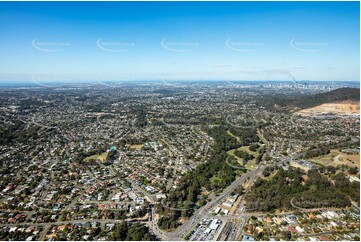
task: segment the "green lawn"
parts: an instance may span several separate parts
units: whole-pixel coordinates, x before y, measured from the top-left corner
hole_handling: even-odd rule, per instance
[[[222,179],[216,175],[213,175],[210,179],[211,182],[214,183],[217,181],[221,181]]]
[[[267,143],[267,141],[264,137],[259,131],[258,129],[257,131],[257,135],[261,141],[265,144]]]
[[[244,164],[243,163],[243,159],[239,157],[237,157],[234,153],[236,150],[248,152],[246,153],[253,155],[255,158],[251,160],[246,163],[245,168],[249,170],[253,170],[256,166],[256,159],[259,155],[259,153],[260,149],[266,144],[262,144],[258,142],[258,144],[260,147],[254,152],[249,150],[249,146],[242,146],[236,149],[229,150],[227,153],[229,155],[235,157],[240,165]],[[265,143],[267,142],[263,135],[257,131],[257,135],[262,142]],[[237,141],[241,141],[239,140],[241,139],[233,134],[228,130],[227,133],[231,136],[237,139]]]
[[[228,154],[231,156],[235,157],[240,165],[244,164],[243,163],[243,159],[236,156],[234,153],[236,150],[243,151],[248,152],[246,153],[252,154],[255,158],[249,161],[245,164],[245,168],[248,170],[253,170],[256,166],[256,158],[257,158],[259,154],[259,150],[261,147],[254,152],[250,151],[248,146],[243,146],[236,149],[229,150],[227,153]]]
[[[228,134],[233,137],[237,139],[238,142],[240,142],[240,138],[237,136],[236,136],[228,130],[227,133]]]

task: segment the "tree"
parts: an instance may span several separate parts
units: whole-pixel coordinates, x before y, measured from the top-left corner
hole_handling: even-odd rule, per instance
[[[318,170],[314,169],[307,172],[308,179],[303,181],[304,172],[299,169],[292,169],[292,168],[287,171],[280,169],[271,179],[267,180],[258,178],[255,182],[252,188],[246,197],[247,205],[249,209],[251,209],[268,212],[277,209],[292,209],[293,207],[290,202],[292,199],[294,204],[298,204],[304,208],[315,208],[324,206],[333,207],[343,207],[351,205],[350,198],[355,201],[359,202],[359,192],[360,190],[358,182],[350,182],[344,174],[340,173],[332,177],[335,182],[331,182],[325,175],[321,174]]]
[[[267,177],[271,175],[270,171],[267,169],[266,169],[262,172],[263,176]]]
[[[282,234],[283,239],[286,239],[284,240],[290,241],[292,237],[292,235],[290,231],[284,231]]]
[[[138,223],[136,223],[129,229],[126,237],[125,240],[130,241],[148,241],[155,240],[155,237],[151,234],[149,232],[149,228],[145,226]]]
[[[249,146],[249,150],[255,152],[260,146],[256,143],[254,143]]]
[[[112,235],[114,241],[115,240],[119,240],[124,241],[127,236],[128,229],[128,225],[125,221],[119,224],[116,224],[115,229],[115,230]]]
[[[356,175],[358,172],[358,168],[357,167],[353,167],[349,169],[348,172],[352,175]]]

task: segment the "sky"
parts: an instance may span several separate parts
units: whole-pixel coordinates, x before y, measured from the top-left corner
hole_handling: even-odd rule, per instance
[[[24,82],[34,80],[61,81],[92,80],[291,80],[342,81],[359,81],[360,71],[360,10],[359,2],[32,2],[0,2],[0,82]]]

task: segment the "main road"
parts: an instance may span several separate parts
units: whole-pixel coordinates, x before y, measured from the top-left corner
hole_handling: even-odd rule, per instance
[[[216,206],[228,196],[236,189],[244,183],[247,179],[252,177],[255,174],[259,172],[262,168],[261,162],[257,167],[257,168],[245,174],[236,180],[229,186],[219,195],[214,199],[206,204],[206,205],[195,211],[195,212],[191,218],[183,223],[180,227],[178,227],[175,231],[167,233],[168,240],[177,240],[177,241],[181,240],[191,231],[192,227],[198,224],[203,217],[205,215],[210,213],[210,211],[214,210]]]

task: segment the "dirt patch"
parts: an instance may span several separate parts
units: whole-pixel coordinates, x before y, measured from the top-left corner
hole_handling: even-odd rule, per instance
[[[311,108],[298,111],[296,114],[305,115],[312,115],[333,114],[353,114],[355,115],[360,114],[360,103],[356,102],[346,102],[342,103],[328,103],[324,104]]]
[[[187,221],[187,219],[182,217],[182,218],[179,219],[179,223],[185,223],[183,222]]]

